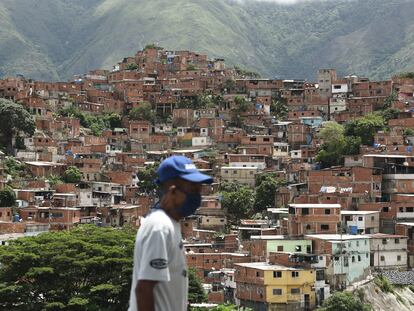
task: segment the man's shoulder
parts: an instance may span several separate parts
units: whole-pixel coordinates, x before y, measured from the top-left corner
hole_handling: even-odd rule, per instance
[[[160,229],[173,229],[174,225],[173,224],[173,220],[166,214],[164,210],[160,209],[156,209],[156,210],[151,211],[151,213],[146,216],[142,225],[143,228],[147,228],[153,230]]]

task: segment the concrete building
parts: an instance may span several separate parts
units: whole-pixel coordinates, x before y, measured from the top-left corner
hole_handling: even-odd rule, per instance
[[[371,234],[379,232],[379,228],[380,212],[378,211],[341,211],[342,222],[345,226],[348,233],[353,234]]]
[[[235,265],[236,269],[235,280],[237,285],[236,292],[236,296],[240,302],[240,306],[249,307],[259,311],[276,310],[307,310],[315,307],[315,293],[312,289],[315,282],[315,274],[314,269],[309,269],[288,267],[280,265],[275,265],[263,262],[257,262],[255,263],[243,263]]]
[[[358,281],[365,279],[370,274],[370,245],[368,236],[360,235],[319,234],[305,236],[313,241],[313,248],[315,255],[327,255],[326,268],[326,279],[331,284],[331,288],[343,288]]]
[[[340,204],[289,204],[288,232],[290,236],[300,236],[306,234],[314,234],[321,233],[325,234],[338,232],[338,226],[340,222],[340,211],[341,207]]]
[[[368,235],[370,239],[370,266],[378,270],[395,269],[399,269],[406,270],[408,262],[407,259],[407,243],[408,237],[401,235],[392,235],[386,234],[379,233]]]

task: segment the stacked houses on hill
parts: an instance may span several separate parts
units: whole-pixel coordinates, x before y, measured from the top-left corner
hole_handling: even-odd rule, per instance
[[[17,197],[16,206],[0,207],[0,243],[5,244],[12,238],[48,231],[65,230],[85,224],[119,227],[129,224],[137,228],[154,203],[156,194],[148,176],[155,165],[170,155],[181,154],[192,158],[198,168],[214,176],[215,183],[203,189],[203,203],[197,214],[181,222],[188,265],[195,268],[209,294],[209,301],[219,303],[228,301],[257,310],[309,310],[322,303],[333,290],[343,289],[365,279],[377,270],[405,270],[414,268],[414,157],[412,145],[414,141],[414,79],[398,76],[386,81],[371,81],[367,78],[354,76],[338,77],[335,69],[320,69],[313,84],[303,80],[259,79],[251,73],[226,67],[224,60],[189,51],[170,51],[150,46],[131,57],[126,57],[111,70],[95,70],[66,82],[42,82],[19,77],[0,79],[0,97],[20,103],[34,116],[37,131],[32,137],[22,134],[14,138],[15,157],[0,154],[0,190],[9,184]],[[318,134],[329,120],[341,124],[389,108],[392,113],[385,127],[376,132],[371,145],[361,145],[359,153],[345,156],[342,166],[322,167],[318,155],[324,143]],[[269,175],[276,179],[270,204],[254,207],[262,213],[253,219],[236,219],[222,203],[224,184],[255,190],[261,177]],[[81,178],[73,183],[55,182],[72,166],[80,170]],[[11,163],[19,168],[19,172],[11,169]]]

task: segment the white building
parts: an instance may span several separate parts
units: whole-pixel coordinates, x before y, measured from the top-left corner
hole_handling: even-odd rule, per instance
[[[378,233],[374,234],[368,235],[370,239],[370,250],[371,254],[370,261],[370,265],[376,269],[407,269],[407,243],[408,237],[400,235],[393,235]]]
[[[371,234],[379,232],[380,212],[378,211],[341,211],[341,215],[342,221],[346,226],[348,233],[355,234]]]

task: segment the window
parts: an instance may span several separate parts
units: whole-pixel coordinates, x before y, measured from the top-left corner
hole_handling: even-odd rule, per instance
[[[356,241],[356,246],[359,247],[359,241]]]
[[[399,255],[397,255],[397,261],[401,261],[401,256]]]
[[[358,262],[362,261],[361,260],[361,257],[362,256],[358,255]]]
[[[300,294],[300,288],[291,288],[291,294]]]
[[[385,257],[383,256],[381,256],[380,259],[380,261],[385,261]]]
[[[281,278],[282,276],[282,271],[273,271],[273,277],[276,278]]]
[[[358,221],[363,221],[363,217],[361,216],[359,216],[358,219]]]
[[[324,270],[317,270],[316,273],[316,281],[320,281],[325,279],[324,272]]]
[[[303,208],[302,211],[302,215],[309,215],[309,209],[307,208]]]
[[[411,213],[414,211],[414,208],[412,207],[407,207],[406,210],[406,212]]]
[[[322,224],[321,226],[321,230],[329,230],[329,225],[325,224]]]
[[[331,210],[329,209],[325,209],[325,215],[327,215],[331,214]]]
[[[295,248],[296,253],[297,252],[301,252],[302,250],[302,249],[301,245],[296,245]]]
[[[395,244],[400,244],[400,242],[399,238],[396,238],[395,240]]]
[[[278,245],[277,248],[278,253],[279,252],[283,252],[284,248],[283,245]]]
[[[382,244],[386,245],[387,243],[387,239],[382,239]]]
[[[273,295],[282,295],[282,289],[275,288],[274,290],[273,288]]]
[[[352,256],[352,262],[355,262],[355,256]]]
[[[292,273],[292,278],[300,277],[299,276],[299,272],[297,271],[292,271],[291,275]]]
[[[371,221],[374,221],[375,220],[375,216],[371,216]]]
[[[258,270],[256,273],[256,277],[260,277],[260,272]]]

